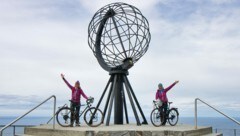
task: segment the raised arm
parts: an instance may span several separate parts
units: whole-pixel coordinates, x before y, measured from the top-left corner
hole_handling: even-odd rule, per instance
[[[85,93],[84,93],[82,89],[81,90],[81,94],[85,99],[89,99],[88,98]]]
[[[167,92],[179,82],[180,81],[176,81],[168,87],[164,89],[166,92]]]
[[[62,73],[61,76],[63,80],[67,85],[71,90],[73,87],[65,78],[65,77]]]

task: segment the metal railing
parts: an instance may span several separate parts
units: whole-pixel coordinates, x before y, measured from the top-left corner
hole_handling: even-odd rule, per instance
[[[53,129],[55,129],[55,118],[56,104],[56,97],[57,96],[53,95],[51,96],[36,106],[21,116],[17,118],[8,124],[3,127],[0,131],[0,136],[2,136],[4,130],[12,125],[16,122],[24,117],[28,114],[36,109],[40,106],[48,101],[53,98],[54,100],[53,116],[54,117],[53,120]]]
[[[195,101],[195,129],[197,129],[198,122],[197,117],[197,101],[199,101],[203,103],[214,110],[221,114],[232,121],[239,125],[240,125],[240,122],[231,117],[227,115],[215,108],[204,101],[198,98],[196,98]]]
[[[215,133],[219,133],[219,132],[223,134],[224,135],[238,136],[239,136],[240,132],[240,129],[233,129],[225,128],[227,129],[221,128],[215,128],[214,131],[215,129]]]
[[[12,130],[13,136],[16,136],[16,128],[19,128],[32,127],[36,125],[12,125],[8,127],[13,127],[13,132]],[[6,125],[0,125],[0,128],[4,127]]]
[[[51,121],[52,119],[53,121],[54,116],[52,116],[47,122],[48,125]],[[69,105],[65,104],[62,106],[58,107],[58,110],[63,107],[67,107]],[[57,112],[55,114],[54,113],[55,117],[58,111],[55,111]]]
[[[55,116],[57,115],[59,109],[63,108],[64,107],[68,107],[68,104],[64,104],[63,106],[58,107],[58,110],[56,111]],[[47,122],[46,124],[49,124],[54,117],[53,115]],[[81,106],[86,106],[88,104],[82,104],[79,106],[83,107]],[[82,112],[81,110],[80,112]]]

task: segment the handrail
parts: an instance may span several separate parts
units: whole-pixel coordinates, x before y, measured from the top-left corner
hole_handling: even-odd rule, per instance
[[[12,126],[8,126],[11,127],[32,127],[37,125],[10,125]],[[0,127],[5,127],[5,125],[0,125]]]
[[[36,125],[12,125],[8,127],[13,127],[13,131],[11,132],[13,132],[13,136],[17,136],[16,133],[16,128],[18,127],[19,128],[24,127],[22,128],[27,127],[32,127]],[[0,125],[0,127],[4,127],[6,125]]]
[[[58,110],[64,107],[68,107],[68,104],[64,104],[63,106],[58,107]],[[46,124],[49,124],[54,117],[53,115],[47,122]],[[83,106],[87,106],[87,102],[86,104],[80,104],[81,108]],[[55,115],[56,117],[56,115],[58,111],[56,111]]]
[[[197,101],[199,101],[203,103],[213,109],[227,118],[239,125],[240,125],[240,122],[231,117],[227,115],[215,108],[204,101],[198,98],[196,98],[195,101],[195,129],[197,129],[197,120],[198,122],[197,117]]]
[[[53,115],[47,122],[48,125],[50,122],[54,117]],[[63,107],[67,106],[69,105],[65,104],[62,106],[58,107],[58,110]],[[58,111],[55,113],[55,117],[56,115]]]
[[[10,126],[16,122],[24,117],[28,114],[36,109],[40,106],[45,103],[49,100],[53,98],[54,98],[54,102],[53,115],[54,116],[53,121],[53,129],[55,129],[55,117],[56,103],[56,97],[57,96],[53,95],[51,96],[36,106],[27,112],[23,115],[17,118],[8,124],[3,127],[0,131],[0,136],[4,135],[3,134],[3,131]]]
[[[235,129],[237,128],[232,129],[230,128],[226,129],[222,128],[216,128],[214,129],[216,134],[217,133],[218,133],[220,129],[220,131],[223,135],[225,130],[226,132],[226,130],[229,131],[230,130],[231,131],[232,130],[233,131],[233,135],[236,136],[237,136],[237,133],[240,129]],[[238,134],[239,134],[239,133],[238,132]]]

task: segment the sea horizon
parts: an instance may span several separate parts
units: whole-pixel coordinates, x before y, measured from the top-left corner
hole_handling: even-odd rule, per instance
[[[228,119],[224,117],[198,117],[198,126],[210,126],[213,128],[213,132],[217,132],[216,131],[228,136],[234,135],[234,131],[236,131],[237,136],[240,136],[240,126]],[[40,116],[27,116],[15,123],[14,125],[35,125],[46,124],[46,122],[52,117]],[[0,125],[1,127],[9,123],[18,117],[16,116],[0,116]],[[194,117],[182,117],[180,116],[178,124],[194,125]],[[4,131],[4,136],[12,136],[13,134],[13,128],[10,127]],[[23,128],[16,128],[16,134],[23,134]],[[134,117],[130,117],[129,119],[130,123],[135,123],[135,119]],[[84,124],[83,121],[82,117],[80,120],[81,124]],[[240,117],[235,117],[236,120],[240,120]],[[151,124],[151,122],[152,121],[148,120],[148,123]]]
[[[240,129],[240,126],[225,117],[211,117],[201,116],[199,117],[198,118],[198,125],[201,126],[211,126],[214,128],[225,128]],[[15,125],[35,125],[46,124],[46,122],[52,117],[48,116],[27,116],[16,122]],[[195,117],[189,116],[185,116],[181,117],[180,115],[179,119],[178,124],[181,124],[194,125],[194,121]],[[0,116],[0,125],[5,125],[9,123],[18,117],[19,116]],[[213,122],[212,123],[213,119],[214,121],[219,120],[220,120],[224,122],[224,124],[219,125],[215,125],[219,123]],[[129,117],[129,119],[130,123],[134,123],[136,122],[134,117]],[[240,119],[240,117],[232,117],[235,119],[239,121]],[[148,123],[151,124],[151,123],[150,119],[147,119]],[[83,120],[81,117],[81,122],[83,122]],[[29,120],[30,119],[33,121],[29,122]]]

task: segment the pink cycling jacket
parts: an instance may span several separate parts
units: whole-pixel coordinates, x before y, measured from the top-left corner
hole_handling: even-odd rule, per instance
[[[162,90],[160,90],[158,89],[156,93],[156,97],[155,98],[156,100],[159,99],[163,102],[168,102],[167,93],[175,84],[174,82],[173,84],[166,88]]]
[[[80,103],[81,95],[86,99],[88,99],[88,98],[80,87],[80,89],[78,89],[69,84],[69,83],[64,77],[63,79],[64,81],[71,90],[72,92],[72,99],[70,99],[74,102]]]

